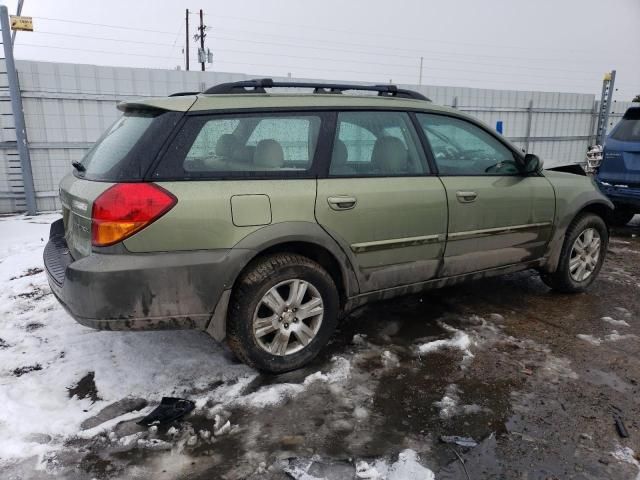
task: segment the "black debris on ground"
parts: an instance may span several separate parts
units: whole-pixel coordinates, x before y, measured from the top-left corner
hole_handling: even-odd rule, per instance
[[[95,384],[95,374],[93,371],[86,374],[75,386],[71,387],[67,387],[69,399],[75,396],[79,399],[90,398],[92,401],[94,403],[100,399],[97,388]]]
[[[32,332],[39,329],[44,327],[44,324],[36,322],[31,322],[25,326],[25,330],[28,332]]]
[[[17,377],[21,377],[21,376],[34,371],[38,371],[42,370],[42,368],[41,364],[37,363],[37,364],[29,366],[19,367],[13,370],[13,375]]]
[[[22,274],[18,276],[12,277],[9,279],[13,281],[20,278],[24,278],[24,277],[36,275],[43,272],[43,269],[38,267],[33,267],[35,268],[30,268]]]

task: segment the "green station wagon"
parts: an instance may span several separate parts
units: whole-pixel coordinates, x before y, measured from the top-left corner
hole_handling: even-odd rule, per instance
[[[473,279],[531,268],[538,270],[547,285],[562,292],[580,292],[593,282],[603,263],[608,241],[607,219],[614,208],[586,176],[545,170],[536,155],[525,154],[480,122],[456,110],[435,105],[421,94],[389,85],[370,86],[285,83],[264,79],[216,85],[203,93],[189,93],[120,104],[123,115],[60,183],[63,218],[54,224],[43,257],[52,290],[69,313],[82,325],[109,330],[177,328],[200,328],[228,345],[245,363],[273,373],[295,369],[310,361],[329,339],[340,316],[362,304]],[[270,93],[285,86],[286,92]]]

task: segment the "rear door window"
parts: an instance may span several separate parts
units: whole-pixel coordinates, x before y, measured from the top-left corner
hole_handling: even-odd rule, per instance
[[[239,114],[235,115],[213,115],[189,117],[169,148],[153,177],[160,178],[223,176],[271,176],[287,172],[295,176],[307,173],[311,170],[321,124],[321,115],[299,114]]]
[[[425,161],[418,146],[418,140],[408,113],[388,111],[372,111],[370,112],[338,112],[336,133],[330,167],[330,176],[407,176],[423,174],[427,171]]]

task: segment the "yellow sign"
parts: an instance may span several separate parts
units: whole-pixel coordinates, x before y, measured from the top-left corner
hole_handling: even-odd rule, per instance
[[[10,15],[11,28],[12,30],[21,31],[33,31],[33,26],[32,17],[22,16],[18,16]]]

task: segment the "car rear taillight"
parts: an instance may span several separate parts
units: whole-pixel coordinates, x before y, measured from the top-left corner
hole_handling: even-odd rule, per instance
[[[125,239],[149,225],[167,212],[177,203],[177,199],[169,192],[155,184],[147,183],[123,183],[114,185],[100,195],[93,203],[92,216],[92,244],[99,247],[112,245]]]

